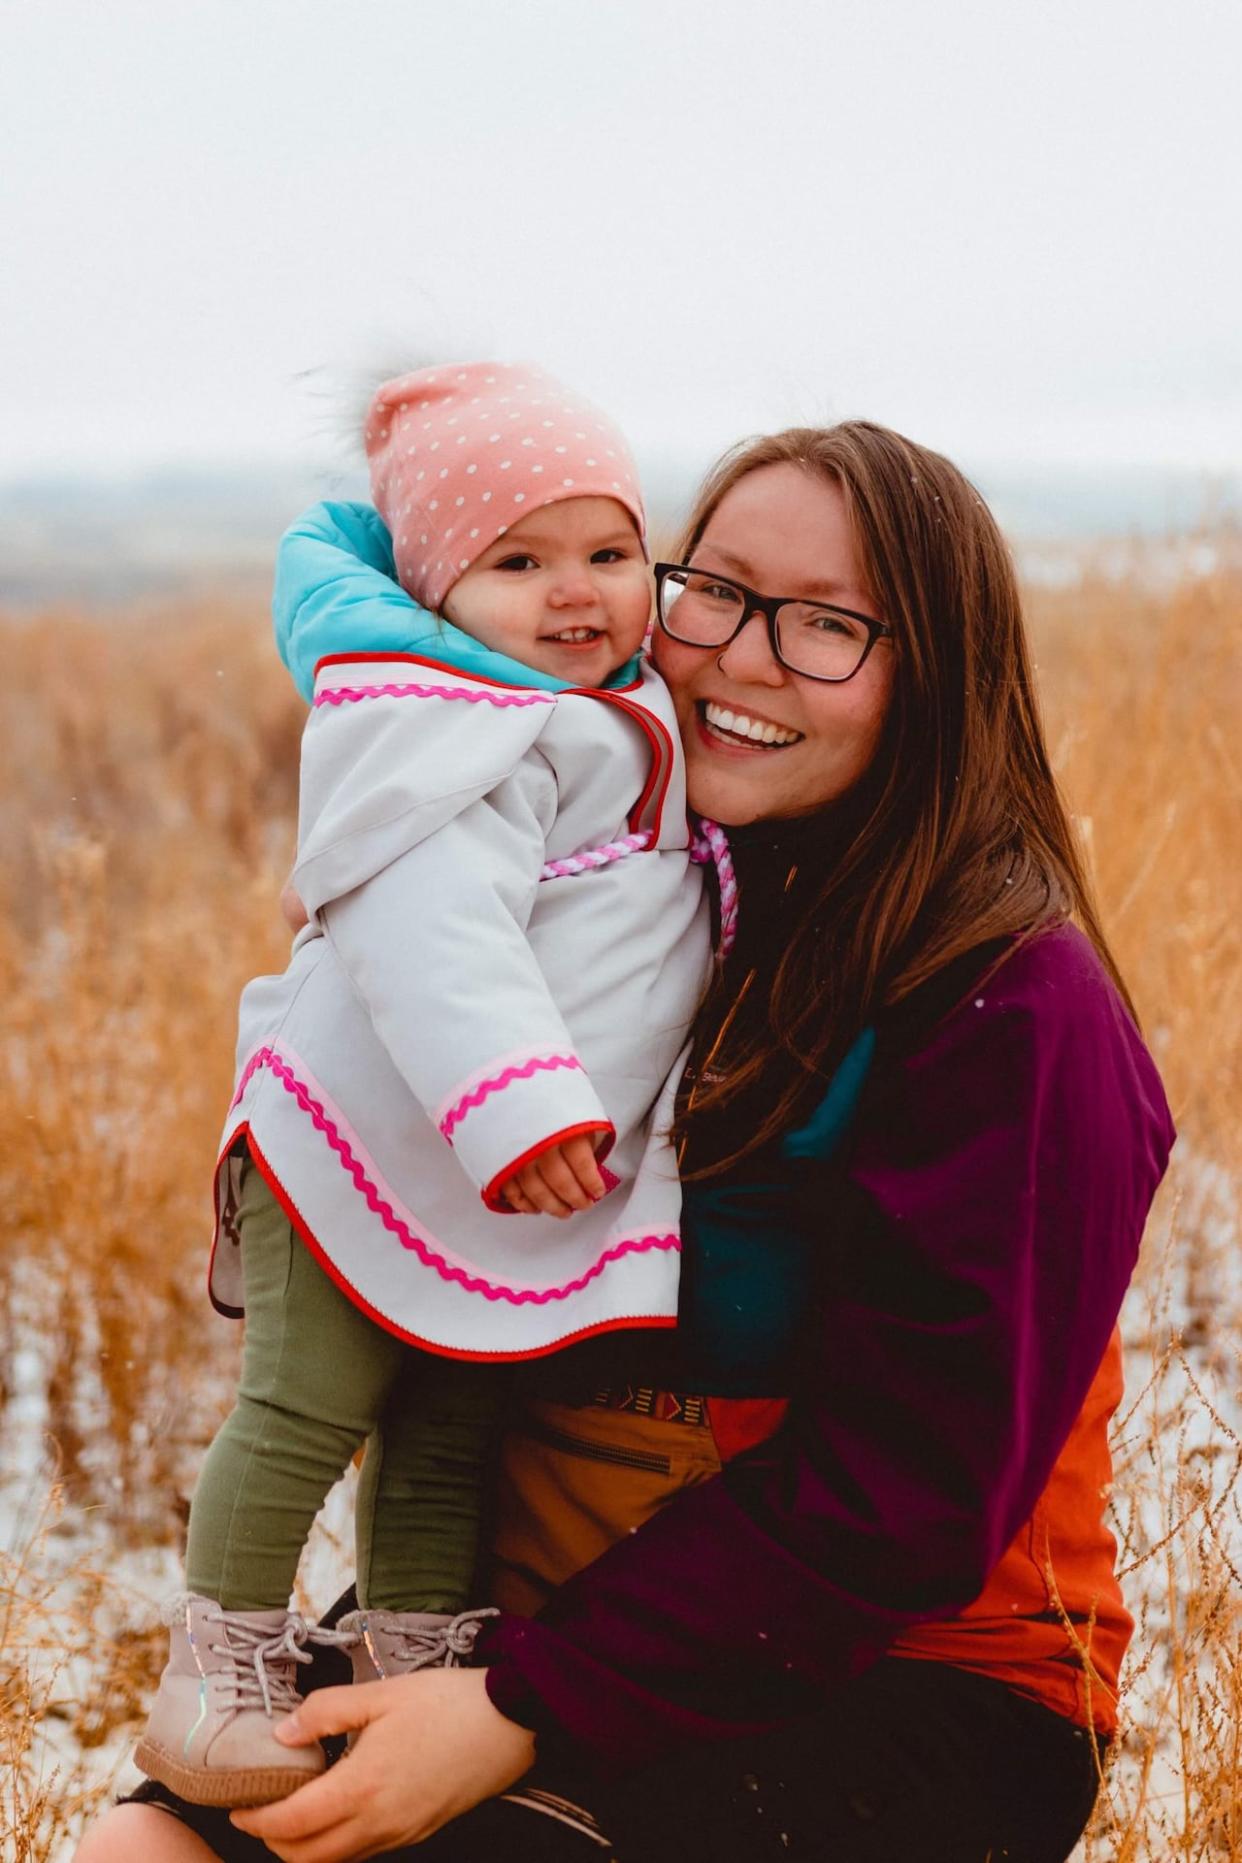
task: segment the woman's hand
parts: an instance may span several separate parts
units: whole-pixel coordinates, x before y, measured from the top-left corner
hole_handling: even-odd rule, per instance
[[[280,909],[290,930],[295,934],[299,933],[308,922],[308,916],[305,907],[290,878],[286,883],[280,895]]]
[[[535,1736],[500,1714],[485,1693],[485,1670],[429,1670],[379,1682],[317,1691],[277,1730],[277,1737],[292,1747],[334,1733],[362,1730],[348,1755],[321,1777],[275,1805],[232,1813],[235,1825],[260,1839],[286,1863],[336,1863],[373,1856],[402,1844],[418,1843],[478,1803],[508,1788],[531,1767],[535,1754]]]

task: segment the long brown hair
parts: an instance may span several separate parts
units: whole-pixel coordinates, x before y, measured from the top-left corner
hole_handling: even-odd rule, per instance
[[[841,832],[825,834],[817,861],[801,860],[797,916],[775,949],[751,955],[747,1011],[719,1038],[742,981],[735,970],[719,979],[696,1022],[694,1099],[678,1123],[683,1136],[742,1097],[757,1114],[713,1168],[745,1156],[788,1127],[813,1081],[824,1079],[861,1027],[973,948],[1072,916],[1089,937],[1129,1007],[1129,998],[1105,939],[1079,848],[1049,765],[1034,691],[1016,576],[1006,544],[979,493],[949,460],[879,425],[851,420],[827,429],[796,428],[744,444],[724,458],[708,478],[680,541],[679,560],[689,561],[718,505],[743,477],[766,466],[789,463],[839,486],[846,501],[866,584],[894,634],[894,681],[885,722],[873,761],[853,792],[824,811]]]

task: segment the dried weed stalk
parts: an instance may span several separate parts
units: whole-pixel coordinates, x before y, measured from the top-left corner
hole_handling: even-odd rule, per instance
[[[236,1334],[205,1308],[202,1289],[210,1159],[231,1072],[237,990],[250,973],[282,965],[287,944],[275,902],[291,850],[300,708],[272,655],[260,610],[181,605],[122,620],[56,615],[1,626],[11,676],[0,692],[0,788],[21,805],[0,815],[0,993],[7,1009],[0,1061],[0,1402],[31,1387],[63,1460],[57,1506],[88,1507],[109,1548],[179,1540],[183,1489],[226,1399]],[[1242,546],[1226,532],[1188,550],[1182,575],[1157,579],[1140,553],[1129,580],[1084,571],[1075,586],[1032,593],[1033,626],[1056,763],[1089,842],[1106,921],[1163,1071],[1183,1138],[1129,1311],[1131,1399],[1118,1427],[1114,1520],[1138,1628],[1122,1696],[1123,1732],[1083,1854],[1092,1863],[1242,1860],[1238,1805],[1242,1680],[1239,1349],[1242,1344],[1242,1278],[1236,1264],[1242,1052],[1242,875],[1236,718],[1242,714]],[[93,1761],[137,1719],[155,1667],[150,1643],[98,1628],[127,1618],[88,1558],[59,1571],[44,1525],[0,1564],[5,1856],[51,1860],[107,1785]]]

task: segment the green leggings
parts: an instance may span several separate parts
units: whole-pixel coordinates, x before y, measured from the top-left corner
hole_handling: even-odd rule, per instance
[[[478,1551],[482,1495],[505,1383],[505,1368],[439,1357],[410,1347],[370,1320],[341,1293],[296,1235],[257,1168],[249,1161],[243,1170],[239,1216],[246,1313],[243,1365],[237,1404],[211,1445],[192,1501],[187,1554],[187,1587],[233,1610],[280,1608],[288,1604],[302,1548],[327,1493],[363,1442],[368,1444],[356,1504],[357,1580],[360,1604],[376,1609],[456,1612],[466,1608]]]

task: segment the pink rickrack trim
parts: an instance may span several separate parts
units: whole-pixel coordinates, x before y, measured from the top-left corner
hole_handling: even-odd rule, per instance
[[[521,1065],[507,1065],[496,1076],[483,1079],[461,1096],[439,1122],[439,1131],[451,1145],[453,1132],[469,1112],[476,1109],[490,1096],[505,1089],[515,1080],[530,1079],[536,1072],[562,1069],[584,1071],[581,1063],[575,1055],[554,1055],[533,1057]]]
[[[235,1092],[228,1109],[230,1115],[239,1104],[252,1077],[259,1068],[269,1063],[273,1051],[268,1048],[261,1048],[251,1055],[240,1076]]]
[[[709,818],[700,818],[698,835],[692,839],[690,858],[696,864],[714,863],[717,877],[720,907],[720,937],[719,956],[728,956],[736,938],[739,904],[739,893],[730,849],[725,831],[719,824]]]
[[[327,704],[334,706],[382,697],[405,698],[409,697],[463,700],[469,703],[487,703],[499,708],[556,704],[555,696],[549,693],[497,690],[482,688],[451,688],[413,683],[327,688],[314,696],[313,705],[317,708]]]
[[[674,1234],[625,1238],[606,1249],[581,1275],[559,1287],[546,1289],[514,1288],[487,1280],[447,1261],[412,1231],[368,1175],[337,1126],[276,1050],[263,1046],[251,1058],[243,1074],[234,1105],[250,1077],[260,1068],[268,1068],[331,1146],[369,1208],[401,1245],[444,1279],[494,1302],[503,1301],[516,1306],[549,1304],[579,1293],[612,1262],[630,1254],[656,1251],[680,1253],[680,1238]]]
[[[546,862],[540,873],[540,881],[578,874],[601,867],[647,849],[653,840],[652,830],[644,830],[629,834],[615,841],[569,856]]]

